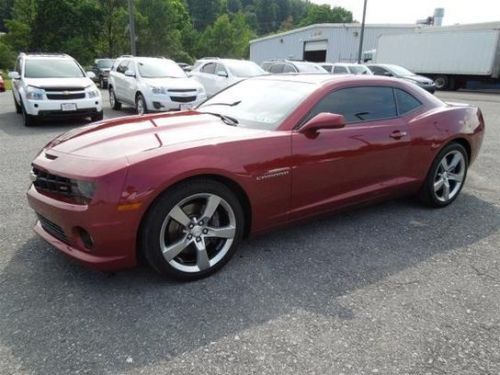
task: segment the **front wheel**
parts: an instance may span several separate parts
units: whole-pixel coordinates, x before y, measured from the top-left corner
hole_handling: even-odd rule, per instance
[[[466,178],[468,166],[468,156],[466,150],[461,144],[455,143],[451,143],[442,150],[437,156],[432,165],[425,182],[420,191],[419,196],[420,200],[427,205],[438,208],[447,206],[455,200],[459,194],[462,188]]]
[[[36,117],[32,115],[28,114],[25,108],[23,103],[21,103],[21,108],[23,117],[24,125],[27,127],[31,127],[35,125],[36,125]]]
[[[201,179],[180,184],[163,194],[152,207],[145,218],[141,228],[141,251],[148,263],[161,274],[185,281],[193,280],[210,275],[222,267],[233,255],[243,235],[244,219],[243,211],[239,201],[232,191],[224,185],[212,180]]]
[[[22,114],[22,108],[20,104],[19,105],[16,99],[14,94],[13,93],[13,98],[15,106],[16,112],[18,114]]]
[[[146,112],[147,114],[147,106],[144,98],[142,94],[138,94],[136,98],[136,110],[139,115],[144,115]]]
[[[103,115],[103,111],[101,111],[96,114],[91,116],[91,121],[94,122],[98,121],[102,121],[104,117]]]
[[[111,108],[115,110],[120,110],[121,108],[121,104],[117,99],[113,88],[111,87],[110,86],[108,93],[109,91],[109,99]]]

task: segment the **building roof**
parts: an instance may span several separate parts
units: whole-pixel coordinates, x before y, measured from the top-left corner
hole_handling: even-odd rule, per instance
[[[354,28],[360,28],[362,24],[358,23],[324,23],[320,24],[315,24],[303,27],[298,28],[284,32],[270,35],[255,39],[251,40],[250,44],[270,39],[278,38],[286,36],[292,34],[308,30],[319,28],[343,29]],[[422,27],[421,25],[411,24],[366,24],[364,28],[401,28],[416,29]]]

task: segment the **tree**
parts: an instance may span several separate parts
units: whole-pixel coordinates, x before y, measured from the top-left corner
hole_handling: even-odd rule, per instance
[[[187,0],[187,3],[191,17],[194,28],[198,31],[203,31],[207,26],[212,24],[217,18],[223,9],[221,0]]]
[[[273,1],[267,0],[255,0],[255,12],[257,17],[258,25],[258,32],[262,34],[269,33],[278,29],[279,25],[277,18],[278,8],[277,4]]]
[[[352,13],[341,7],[336,7],[332,8],[328,5],[319,5],[311,4],[307,11],[307,15],[302,20],[300,23],[300,26],[307,26],[312,24],[323,23],[348,23],[352,22]]]
[[[126,0],[99,0],[100,11],[105,15],[103,19],[102,30],[102,37],[100,41],[99,51],[99,55],[111,57],[121,54],[129,50],[128,41],[126,37],[126,33],[128,22],[127,4]]]
[[[16,0],[13,5],[12,12],[12,19],[5,21],[8,32],[5,39],[12,49],[18,51],[25,51],[30,50],[33,44],[32,35],[32,30],[37,14],[37,0]]]

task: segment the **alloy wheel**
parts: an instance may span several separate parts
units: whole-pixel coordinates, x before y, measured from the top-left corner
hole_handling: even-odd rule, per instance
[[[236,221],[235,214],[231,206],[221,197],[215,194],[207,193],[202,193],[188,196],[173,207],[163,221],[160,233],[160,246],[164,258],[172,267],[182,272],[193,273],[206,270],[214,266],[222,260],[231,247],[236,235]]]
[[[447,202],[453,199],[459,192],[464,180],[465,174],[465,159],[463,154],[456,150],[452,150],[444,156],[439,164],[434,177],[434,193],[437,199],[441,202]]]

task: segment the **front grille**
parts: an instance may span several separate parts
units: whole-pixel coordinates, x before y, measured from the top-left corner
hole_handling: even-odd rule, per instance
[[[168,91],[172,93],[181,92],[196,92],[196,89],[169,89]]]
[[[179,102],[183,103],[195,101],[196,100],[196,96],[180,97],[174,96],[170,96],[171,100],[175,102]]]
[[[34,180],[33,183],[36,189],[42,191],[53,193],[61,194],[67,196],[73,196],[73,184],[69,178],[62,177],[46,172],[34,167],[32,171]]]
[[[39,214],[38,213],[38,218],[43,229],[50,234],[56,238],[66,243],[68,243],[68,239],[62,228],[58,225],[52,222],[46,218]]]
[[[85,98],[85,94],[84,92],[80,93],[71,93],[67,92],[69,93],[47,93],[47,98],[50,100],[64,100],[77,99],[81,99]]]
[[[41,87],[47,92],[53,92],[76,91],[82,91],[86,88],[82,87]]]

